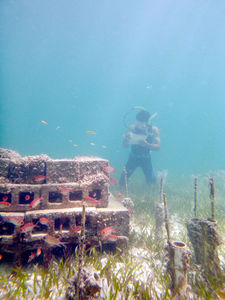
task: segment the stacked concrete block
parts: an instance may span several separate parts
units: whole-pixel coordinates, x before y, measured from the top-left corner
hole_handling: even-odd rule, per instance
[[[51,160],[47,161],[46,172],[47,170],[47,183],[61,183],[78,182],[79,180],[79,163],[74,159],[58,159],[56,160]]]
[[[10,163],[9,168],[8,177],[11,183],[20,184],[34,184],[45,183],[46,169],[46,163],[49,159],[47,155],[39,155],[37,156],[29,156],[21,158],[14,158]],[[42,178],[39,181],[38,178]]]
[[[19,232],[20,228],[20,224],[24,224],[25,220],[24,219],[25,216],[24,213],[13,213],[1,212],[1,217],[4,221],[4,224],[2,221],[0,224],[0,228],[1,244],[8,245],[12,245],[10,244],[14,243],[15,239]]]
[[[20,154],[13,150],[8,149],[4,148],[0,148],[0,159],[5,158],[12,160],[13,159],[17,158],[21,158]]]
[[[97,157],[78,157],[74,159],[50,159],[47,155],[43,155],[22,157],[14,151],[4,149],[0,149],[0,252],[7,261],[11,261],[18,265],[22,264],[26,264],[33,249],[42,248],[45,263],[51,255],[51,250],[54,246],[48,244],[44,238],[47,234],[57,238],[61,241],[74,246],[79,244],[79,240],[82,210],[82,205],[85,204],[86,210],[86,218],[85,227],[86,245],[95,246],[108,241],[102,240],[101,231],[106,227],[113,226],[116,234],[120,235],[120,241],[129,234],[129,214],[126,208],[121,205],[118,209],[110,208],[109,197],[109,177],[104,168],[110,165],[108,161]],[[22,223],[31,226],[31,230],[24,230]]]
[[[45,155],[41,154],[43,155],[33,156],[29,156],[25,157],[26,163],[28,170],[27,183],[30,184],[36,184],[45,183],[46,179],[45,177],[46,175],[46,165],[48,161],[50,158],[46,155]],[[39,181],[38,179],[39,177]]]
[[[25,184],[27,183],[28,169],[25,162],[23,158],[21,158],[17,159],[11,160],[9,168],[9,172],[8,177],[11,183],[20,184]]]
[[[77,158],[76,156],[76,161],[79,163],[80,177],[79,179],[82,180],[86,177],[94,175],[99,173],[103,173],[104,171],[104,167],[110,166],[109,165],[108,161],[97,157],[92,157],[78,156]]]
[[[41,190],[41,195],[44,199],[43,203],[43,207],[46,209],[56,209],[63,208],[80,207],[82,203],[83,196],[82,189],[81,189],[79,184],[75,183],[71,183],[69,184],[49,184],[43,185],[42,189]],[[76,190],[77,192],[77,200],[76,198],[72,201],[70,201],[71,195],[76,195]]]
[[[10,160],[6,158],[0,158],[1,162],[0,167],[0,178],[2,178],[0,182],[3,183],[4,183],[4,178],[6,178],[7,180],[9,171]]]
[[[41,204],[37,206],[32,208],[30,207],[32,202],[33,201],[41,197],[41,185],[18,184],[0,184],[0,199],[3,201],[0,201],[0,211],[17,212],[24,212],[30,210],[38,209],[42,208],[42,202]],[[1,202],[8,202],[9,205],[5,207],[1,205]]]

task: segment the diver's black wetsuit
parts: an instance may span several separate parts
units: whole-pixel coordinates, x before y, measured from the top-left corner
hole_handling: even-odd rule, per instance
[[[131,146],[131,151],[128,160],[126,164],[127,179],[130,177],[137,167],[140,167],[143,171],[147,184],[154,183],[155,183],[155,177],[152,166],[150,151],[151,150],[147,147],[136,144],[132,145]],[[146,140],[148,143],[152,143],[154,136],[151,125],[148,125],[147,130],[147,136]],[[120,181],[119,183],[122,188],[125,184],[125,178],[124,171],[121,175]],[[143,131],[135,128],[130,130],[136,134],[143,134]]]

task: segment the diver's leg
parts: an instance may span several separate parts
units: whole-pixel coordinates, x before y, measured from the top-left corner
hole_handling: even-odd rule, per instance
[[[145,176],[145,177],[147,184],[152,184],[156,183],[156,178],[154,174],[153,167],[152,168],[151,156],[147,156],[149,157],[143,157],[141,163],[141,167]]]
[[[127,162],[125,167],[126,169],[127,175],[126,175],[128,180],[129,176],[130,177],[137,167],[138,165],[138,161],[135,157],[134,155],[130,155]],[[125,183],[125,177],[124,170],[123,170],[121,175],[119,183],[121,187],[124,187]]]

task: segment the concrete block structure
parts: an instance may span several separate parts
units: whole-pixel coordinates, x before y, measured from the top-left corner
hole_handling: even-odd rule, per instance
[[[113,199],[109,192],[109,176],[103,169],[110,165],[107,160],[97,157],[77,157],[73,159],[52,159],[46,155],[22,157],[16,152],[6,149],[0,149],[0,254],[2,254],[2,261],[10,261],[18,265],[28,263],[30,254],[40,248],[42,253],[38,259],[45,263],[49,260],[50,254],[54,253],[55,249],[62,251],[61,247],[49,245],[45,241],[45,236],[50,235],[68,244],[68,249],[74,249],[79,243],[79,231],[75,230],[81,225],[82,204],[85,204],[86,210],[85,233],[87,245],[92,246],[106,241],[102,241],[101,230],[107,227],[113,226],[116,235],[127,238],[129,231],[129,212],[123,205]]]

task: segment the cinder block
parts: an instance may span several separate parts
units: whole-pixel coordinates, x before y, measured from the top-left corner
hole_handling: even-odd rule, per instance
[[[22,158],[14,159],[10,162],[8,175],[10,182],[17,184],[36,184],[45,183],[46,167],[46,161],[49,159],[47,155],[40,155],[36,156],[29,156]],[[35,180],[39,176],[43,176],[43,179],[39,180]]]
[[[17,159],[21,158],[20,154],[13,150],[8,149],[4,148],[0,148],[0,158],[6,158],[11,160],[12,159]]]
[[[129,236],[129,214],[128,210],[123,207],[120,209],[106,209],[105,211],[101,211],[101,208],[98,212],[97,219],[97,231],[99,236],[101,236],[101,234],[100,233],[102,229],[109,227],[113,227],[115,231],[113,234],[115,234],[119,236]]]
[[[82,180],[86,177],[100,173],[104,172],[103,171],[103,168],[109,165],[109,161],[98,157],[94,157],[78,156],[80,157],[76,157],[76,160],[79,164],[80,175],[79,179]]]
[[[17,158],[19,159],[15,159],[11,160],[9,167],[9,174],[8,176],[11,183],[20,184],[25,184],[27,183],[28,171],[28,166],[26,165],[26,161],[22,158]]]
[[[20,226],[21,225],[16,224],[15,221],[17,219],[22,221],[20,222],[24,221],[24,213],[21,213],[1,212],[1,216],[5,222],[0,224],[0,245],[7,245],[15,244],[15,239],[19,232]],[[1,250],[2,250],[3,247],[1,246]]]
[[[7,178],[8,176],[10,161],[9,159],[0,158],[0,177],[4,177]]]
[[[0,205],[2,201],[3,202],[8,202],[11,204],[9,206],[3,207],[0,208],[0,211],[22,212],[43,208],[42,207],[42,200],[41,203],[37,207],[31,208],[29,206],[32,201],[40,197],[41,185],[32,185],[20,184],[22,185],[14,184],[0,184]],[[4,200],[4,196],[9,198],[5,201]]]
[[[75,159],[58,159],[54,160],[48,160],[47,163],[47,167],[46,171],[47,177],[47,183],[64,183],[77,182],[79,179],[79,165]]]
[[[109,187],[108,178],[105,174],[101,173],[99,173],[95,176],[90,176],[89,179],[86,177],[85,184],[89,183],[88,184],[86,188],[88,192],[87,196],[94,198],[98,201],[101,202],[95,206],[98,208],[102,207],[107,207],[108,205]]]
[[[46,174],[46,162],[50,159],[47,155],[41,154],[43,155],[33,156],[28,156],[24,158],[28,167],[27,184],[36,184],[45,183],[46,181],[45,177],[44,177]],[[43,178],[41,181],[35,179],[39,177],[37,176],[43,176]]]

